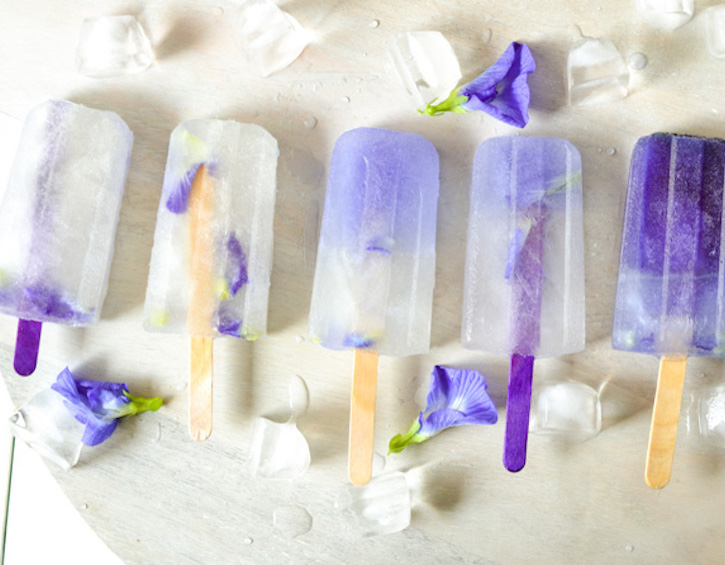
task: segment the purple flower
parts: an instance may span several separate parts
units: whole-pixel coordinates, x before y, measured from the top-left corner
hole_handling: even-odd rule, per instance
[[[228,255],[226,274],[227,282],[230,294],[233,296],[249,281],[246,261],[246,257],[241,244],[233,232],[229,237],[226,244]]]
[[[471,82],[453,90],[446,100],[438,104],[434,104],[435,100],[419,112],[434,116],[448,111],[459,113],[476,110],[480,110],[509,125],[522,128],[529,122],[528,109],[530,101],[530,91],[526,77],[535,70],[536,66],[532,53],[527,45],[513,42],[493,65]]]
[[[116,427],[118,418],[139,413],[148,410],[157,411],[163,402],[160,398],[146,399],[129,395],[127,384],[76,379],[67,367],[58,376],[56,381],[50,388],[61,395],[65,401],[65,405],[79,422],[86,426],[82,441],[85,445],[92,446],[98,445],[110,437]]]
[[[471,424],[495,424],[498,418],[496,407],[486,391],[487,385],[484,377],[478,371],[465,369],[455,369],[439,366],[435,366],[432,372],[426,408],[413,423],[406,435],[399,434],[390,440],[389,453],[398,453],[410,444],[423,442],[447,428]]]
[[[239,338],[241,337],[241,320],[237,318],[233,318],[222,311],[219,315],[217,323],[217,329],[219,333]]]
[[[59,291],[51,286],[42,284],[36,284],[24,288],[24,298],[27,305],[29,305],[32,311],[43,317],[50,317],[58,320],[62,320],[72,324],[86,324],[90,322],[93,317],[92,313],[83,312],[76,308],[61,295]]]
[[[200,162],[194,164],[188,169],[182,173],[175,185],[171,190],[166,203],[167,210],[175,214],[180,214],[186,212],[191,188],[194,179],[199,169],[204,163]]]

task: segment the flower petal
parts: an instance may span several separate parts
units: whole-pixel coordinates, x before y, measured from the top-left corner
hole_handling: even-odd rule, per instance
[[[46,284],[36,284],[24,288],[24,298],[31,309],[41,316],[48,316],[56,319],[65,321],[75,325],[89,323],[93,317],[92,313],[88,313],[76,308],[62,296],[58,290]]]
[[[527,45],[513,42],[495,64],[471,82],[460,89],[460,94],[469,98],[461,105],[467,110],[480,110],[510,125],[522,128],[528,123],[528,108],[530,101],[530,92],[527,80],[527,75],[533,72],[536,68],[533,56]]]
[[[95,446],[101,443],[110,437],[117,427],[117,420],[113,418],[109,420],[92,419],[88,421],[81,440],[84,445],[89,446]]]
[[[230,293],[233,297],[249,280],[245,253],[240,242],[234,233],[231,233],[227,241],[226,246],[228,253],[226,276]]]
[[[186,212],[191,188],[194,179],[199,169],[204,163],[198,162],[191,165],[189,168],[182,172],[179,178],[174,186],[171,190],[166,202],[166,208],[171,212],[175,214],[180,214]]]

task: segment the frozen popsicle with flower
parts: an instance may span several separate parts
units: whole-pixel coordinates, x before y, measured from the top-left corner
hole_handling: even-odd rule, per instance
[[[144,311],[144,325],[147,330],[190,335],[191,341],[190,430],[196,440],[206,439],[211,432],[211,397],[212,339],[223,335],[253,340],[266,332],[267,309],[272,259],[273,226],[278,148],[276,140],[262,127],[228,120],[193,120],[181,123],[171,135],[163,188],[157,218]]]
[[[377,360],[378,353],[401,356],[425,353],[429,347],[435,264],[436,211],[439,188],[439,161],[436,149],[428,140],[416,134],[373,128],[358,128],[344,133],[335,144],[331,160],[328,186],[321,230],[308,330],[312,339],[331,349],[355,348],[355,361],[350,426],[349,474],[353,484],[364,484],[369,480],[371,471]]]
[[[613,330],[613,347],[617,349],[655,355],[661,359],[645,476],[648,484],[655,489],[665,486],[670,478],[687,356],[725,357],[725,271],[723,267],[723,206],[725,175],[725,140],[661,133],[656,133],[639,139],[632,154],[626,204]]]
[[[500,137],[487,140],[478,149],[474,159],[464,287],[464,302],[461,340],[464,346],[510,357],[510,366],[503,465],[511,471],[519,471],[525,464],[534,357],[552,357],[576,352],[584,349],[584,285],[581,164],[579,152],[570,142],[560,138]]]
[[[114,247],[114,240],[134,136],[123,120],[113,112],[97,110],[63,100],[50,100],[34,108],[27,117],[0,211],[0,312],[20,318],[14,364],[18,374],[27,375],[35,370],[42,323],[50,322],[73,326],[88,326],[98,321],[106,292]]]

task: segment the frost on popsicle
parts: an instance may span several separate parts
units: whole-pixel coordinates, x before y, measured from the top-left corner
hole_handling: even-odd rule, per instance
[[[496,407],[486,391],[487,387],[485,377],[475,370],[449,368],[441,366],[435,366],[432,372],[425,410],[421,412],[406,434],[393,437],[389,444],[389,453],[399,453],[409,445],[426,441],[447,428],[464,425],[481,424],[495,424],[498,419]]]
[[[56,381],[50,388],[62,396],[66,407],[80,423],[85,425],[85,431],[82,438],[83,444],[90,446],[98,445],[110,437],[117,427],[117,419],[125,416],[138,414],[147,411],[157,411],[164,402],[161,398],[144,398],[132,396],[128,391],[128,386],[123,383],[102,382],[89,380],[79,379],[73,376],[69,369],[65,368],[58,376]]]
[[[476,110],[483,111],[503,122],[522,129],[529,121],[528,110],[530,99],[530,91],[527,80],[528,76],[536,67],[532,53],[527,45],[513,42],[493,65],[471,82],[452,91],[447,99],[437,104],[435,99],[418,113],[436,116],[446,112],[463,113]]]

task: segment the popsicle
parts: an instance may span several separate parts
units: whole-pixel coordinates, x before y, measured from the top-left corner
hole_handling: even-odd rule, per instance
[[[262,127],[228,120],[208,120],[184,121],[172,132],[162,192],[158,210],[144,310],[144,326],[147,330],[190,335],[189,427],[192,438],[200,442],[210,437],[212,426],[212,378],[213,338],[220,336],[231,336],[251,341],[266,332],[268,298],[272,260],[273,227],[278,149],[277,141]]]
[[[416,134],[373,128],[359,128],[345,132],[337,141],[333,150],[319,244],[309,323],[309,334],[313,340],[330,349],[355,349],[350,420],[349,475],[352,484],[361,485],[369,482],[372,466],[378,353],[396,356],[405,356],[427,352],[429,347],[435,266],[436,211],[439,188],[439,161],[436,149],[428,140]]]
[[[28,114],[0,210],[0,311],[19,318],[14,367],[18,374],[29,376],[36,368],[42,323],[50,322],[73,326],[87,326],[98,322],[106,293],[116,230],[134,136],[123,120],[115,113],[93,109],[63,100],[50,100],[36,107]]]
[[[661,357],[659,375],[649,442],[645,479],[651,488],[663,488],[670,479],[687,356],[725,357],[725,270],[722,222],[725,174],[725,140],[656,133],[639,139],[633,151],[629,177],[613,328],[613,345],[615,349],[651,354]]]
[[[477,149],[473,166],[464,286],[464,299],[461,340],[464,346],[510,357],[509,381],[503,463],[509,471],[519,471],[525,464],[534,358],[558,356],[583,350],[585,341],[581,162],[579,152],[571,143],[560,138],[500,137],[487,140]]]

